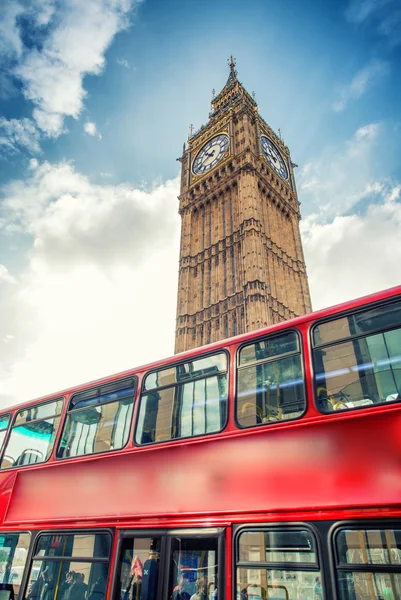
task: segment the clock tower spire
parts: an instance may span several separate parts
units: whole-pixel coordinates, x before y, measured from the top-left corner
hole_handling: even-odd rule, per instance
[[[257,329],[310,311],[311,305],[299,228],[300,212],[289,149],[259,114],[257,103],[238,79],[235,57],[231,56],[228,61],[230,72],[226,83],[221,92],[212,98],[211,110],[207,124],[190,133],[187,147],[179,160],[182,164],[179,209],[182,221],[175,351],[179,352],[234,335]]]

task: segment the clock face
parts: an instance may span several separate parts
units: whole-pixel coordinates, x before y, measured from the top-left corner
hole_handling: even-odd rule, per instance
[[[224,134],[219,134],[208,141],[198,153],[193,163],[192,170],[195,175],[201,175],[211,170],[221,159],[228,149],[228,142],[229,144],[228,136]]]
[[[261,144],[263,152],[265,156],[269,163],[277,173],[282,179],[288,179],[288,171],[284,161],[280,153],[276,147],[270,139],[262,134],[261,139]]]

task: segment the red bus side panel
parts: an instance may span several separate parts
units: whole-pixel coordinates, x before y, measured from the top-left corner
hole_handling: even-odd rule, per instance
[[[125,454],[113,455],[19,471],[13,487],[10,477],[12,472],[0,474],[0,508],[5,524],[66,520],[159,515],[223,513],[362,506],[389,506],[401,503],[401,412],[397,407],[380,412],[374,411],[367,415],[355,413],[340,419],[328,419],[324,422],[277,428],[229,438],[223,436],[188,444],[178,443]],[[11,502],[7,501],[12,487]]]

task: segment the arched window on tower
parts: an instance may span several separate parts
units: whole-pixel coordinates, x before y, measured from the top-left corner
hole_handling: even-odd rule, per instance
[[[204,305],[204,279],[205,281],[204,272],[204,262],[201,266],[201,274],[202,278],[201,285],[201,306],[203,309]]]
[[[213,304],[212,303],[212,260],[210,259],[208,263],[209,277],[209,305]]]
[[[213,245],[212,244],[212,208],[213,208],[211,203],[210,202],[208,206],[209,208],[209,246]]]
[[[235,266],[234,253],[234,249],[232,246],[231,251],[231,268],[232,288],[232,293],[234,294],[236,290],[235,275]]]
[[[206,249],[205,248],[205,239],[206,221],[206,212],[205,207],[202,207],[202,250]]]
[[[226,258],[226,254],[224,251],[223,255],[224,273],[224,285],[223,290],[224,296],[227,296],[227,269]]]

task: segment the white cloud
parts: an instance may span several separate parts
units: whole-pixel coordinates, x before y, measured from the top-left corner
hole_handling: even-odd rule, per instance
[[[388,63],[378,59],[374,59],[363,68],[353,77],[352,81],[341,90],[338,95],[338,99],[332,105],[334,111],[339,112],[343,111],[351,101],[359,99],[365,92],[380,81],[384,77],[389,74],[390,70]]]
[[[2,282],[11,283],[15,283],[15,279],[10,274],[8,270],[4,265],[0,264],[0,285]]]
[[[0,291],[0,307],[2,318],[0,328],[0,367],[6,401],[26,400],[37,395],[134,366],[173,352],[179,233],[179,219],[177,212],[178,179],[164,183],[147,192],[128,185],[94,185],[68,162],[54,165],[46,163],[33,165],[28,179],[14,182],[2,189],[6,198],[3,217],[7,226],[27,233],[33,239],[27,267],[13,286],[13,294]]]
[[[22,55],[23,46],[17,24],[18,19],[24,10],[20,2],[12,0],[3,0],[1,9],[0,28],[0,55],[15,57]]]
[[[31,170],[35,170],[39,165],[39,161],[35,158],[31,158],[29,162],[29,169]]]
[[[314,310],[400,284],[399,278],[401,259],[401,246],[398,242],[401,228],[401,185],[380,187],[381,202],[369,205],[363,215],[338,216],[328,222],[322,223],[319,214],[311,215],[301,222],[301,228]]]
[[[372,24],[380,35],[387,39],[391,46],[395,46],[401,43],[401,9],[399,0],[351,0],[346,11],[346,18],[352,23],[359,25],[367,23]]]
[[[56,11],[56,4],[55,0],[31,0],[27,7],[29,12],[30,16],[38,26],[45,26],[49,24],[54,15]]]
[[[128,69],[130,68],[130,64],[129,63],[126,59],[122,58],[117,58],[116,62],[117,62],[118,65]]]
[[[100,141],[102,138],[101,134],[98,131],[95,123],[93,122],[86,122],[83,128],[85,133],[86,133],[91,136],[97,136]]]
[[[27,118],[22,118],[21,120],[13,119],[8,120],[1,116],[0,121],[0,154],[14,154],[20,152],[21,149],[25,149],[31,153],[40,153],[41,149],[39,144],[40,134],[33,121]]]
[[[302,169],[299,179],[300,199],[304,207],[308,205],[309,213],[300,223],[310,284],[313,308],[318,309],[399,284],[401,257],[401,246],[398,242],[401,223],[401,184],[395,182],[385,175],[385,166],[380,159],[386,160],[385,143],[391,144],[391,137],[384,124],[370,123],[358,129],[348,141],[325,150],[315,161],[311,161]]]
[[[38,126],[48,137],[52,137],[56,138],[63,133],[67,133],[69,131],[63,126],[64,120],[64,116],[60,114],[50,112],[38,109],[34,109],[32,114]]]
[[[381,166],[377,158],[380,145],[383,141],[383,125],[376,123],[372,123],[358,129],[349,140],[335,148],[329,148],[316,159],[303,166],[297,179],[301,199],[311,212],[319,210],[323,218],[327,218],[347,212],[370,193],[374,193],[374,188],[370,187],[374,181],[377,185],[378,176],[376,172]]]
[[[21,80],[25,97],[34,104],[33,117],[41,130],[50,137],[56,137],[65,131],[64,126],[65,117],[77,118],[81,112],[86,94],[83,84],[86,75],[99,75],[105,66],[105,53],[117,33],[127,27],[129,13],[141,0],[71,0],[59,3],[52,0],[11,0],[6,3],[0,27],[0,55],[12,57],[18,62],[12,73]],[[31,27],[41,37],[41,44],[28,48],[24,46],[19,26],[21,14],[28,19]]]

